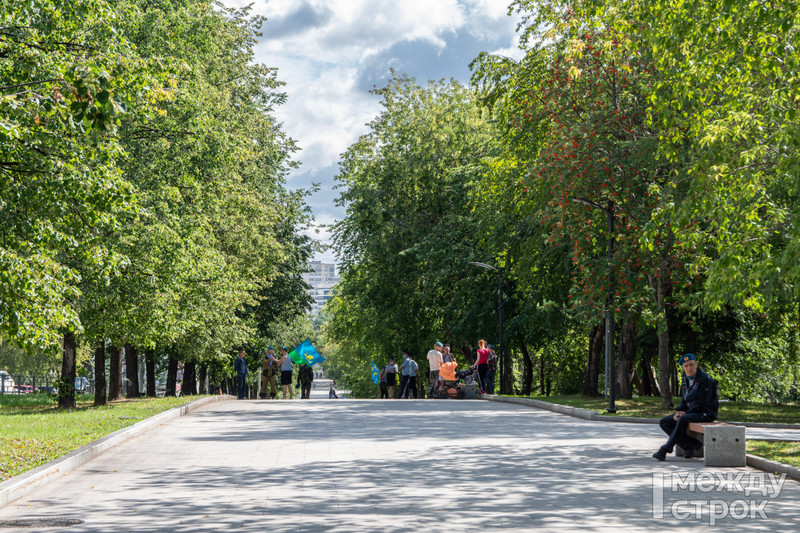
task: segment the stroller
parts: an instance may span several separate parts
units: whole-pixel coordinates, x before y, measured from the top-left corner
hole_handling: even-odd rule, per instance
[[[454,367],[445,369],[444,365],[440,371],[440,386],[436,393],[436,397],[442,399],[446,399],[450,398],[461,399],[465,398],[464,383],[471,371],[469,370],[454,371]]]
[[[458,377],[466,384],[477,383],[479,379],[479,376],[476,368],[469,368],[457,372]]]

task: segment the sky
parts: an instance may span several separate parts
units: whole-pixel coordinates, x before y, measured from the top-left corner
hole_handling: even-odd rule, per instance
[[[253,13],[268,17],[254,53],[256,62],[278,68],[278,78],[285,83],[288,102],[276,110],[276,117],[302,150],[294,156],[302,165],[288,176],[287,185],[292,189],[308,187],[317,182],[321,190],[307,199],[316,220],[308,235],[324,243],[330,243],[330,224],[345,217],[344,208],[334,205],[339,193],[334,188],[340,155],[368,129],[367,124],[380,110],[379,97],[368,93],[374,86],[385,87],[391,68],[417,79],[418,83],[445,78],[469,83],[469,64],[482,50],[518,58],[516,20],[507,14],[508,0],[223,0],[228,7],[240,7],[251,4]],[[336,262],[334,250],[316,254],[317,261]]]

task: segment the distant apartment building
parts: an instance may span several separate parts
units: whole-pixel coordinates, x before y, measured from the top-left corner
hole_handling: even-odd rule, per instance
[[[303,274],[303,280],[310,286],[309,293],[313,300],[311,314],[317,314],[322,307],[332,296],[332,289],[339,280],[336,271],[336,265],[332,264],[324,263],[320,261],[310,261],[308,264],[309,272]]]

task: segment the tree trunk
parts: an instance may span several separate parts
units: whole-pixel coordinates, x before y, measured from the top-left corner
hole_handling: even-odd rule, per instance
[[[546,379],[545,384],[546,388],[545,392],[545,396],[549,396],[551,395],[552,383],[552,372],[551,368],[548,368],[548,370],[546,374]],[[548,367],[551,367],[552,363],[548,361]]]
[[[637,346],[637,333],[638,315],[627,310],[624,313],[623,323],[618,350],[617,391],[617,398],[630,399],[633,395],[633,388],[632,384]]]
[[[122,365],[122,350],[116,346],[112,345],[110,352],[109,378],[108,401],[115,401],[123,398],[122,383],[122,373],[121,369]]]
[[[95,351],[95,359],[94,363],[95,369],[95,391],[94,406],[96,407],[106,405],[106,397],[107,389],[105,363],[106,362],[105,351],[105,340],[101,339]]]
[[[209,377],[209,389],[210,387],[209,394],[217,394],[221,392],[222,387],[218,380],[216,370],[212,367]]]
[[[207,364],[202,364],[199,368],[198,376],[199,386],[199,394],[203,395],[208,394],[207,377]]]
[[[600,359],[603,351],[605,331],[604,325],[602,322],[600,325],[592,326],[589,333],[589,344],[587,362],[584,381],[582,388],[581,394],[585,396],[599,396],[598,387],[600,364]]]
[[[644,353],[640,361],[640,366],[642,373],[642,395],[647,396],[660,396],[660,390],[658,386],[655,374],[651,364],[652,355]]]
[[[196,372],[196,363],[192,361],[185,363],[182,382],[181,395],[197,395]]]
[[[170,354],[168,362],[167,377],[165,395],[167,397],[175,397],[176,393],[176,387],[178,364],[178,360],[174,355]]]
[[[663,321],[658,328],[659,377],[659,388],[661,393],[662,409],[673,409],[672,394],[672,389],[670,385],[670,378],[672,363],[669,351],[669,343],[668,326],[665,302],[667,287],[666,270],[662,264],[656,282],[657,305]]]
[[[528,351],[522,335],[518,331],[517,336],[517,340],[519,343],[522,354],[523,370],[523,378],[521,394],[525,396],[531,395],[533,374],[533,362]]]
[[[477,355],[476,351],[470,346],[461,346],[457,348],[464,356],[469,365],[474,365],[477,359]]]
[[[126,396],[129,398],[140,398],[138,372],[138,351],[126,342],[125,347],[126,373]]]
[[[672,363],[671,368],[671,383],[672,387],[671,390],[673,398],[679,395],[680,385],[680,377],[676,365]]]
[[[61,383],[59,387],[59,409],[71,409],[76,407],[75,398],[76,358],[76,340],[73,333],[65,333],[63,340],[63,348],[61,378]]]
[[[542,353],[538,359],[539,361],[539,393],[542,395],[546,395],[545,378],[545,357]]]
[[[155,357],[154,350],[151,349],[146,351],[145,357],[146,371],[146,393],[147,397],[156,397],[155,361]]]
[[[513,353],[511,349],[507,349],[506,346],[502,347],[503,353],[503,358],[502,363],[503,371],[502,378],[503,376],[504,385],[501,390],[506,391],[506,393],[513,393],[514,378],[513,367]]]
[[[140,397],[146,396],[146,385],[147,381],[146,370],[146,364],[145,353],[140,352],[138,359],[137,371],[139,388],[138,388]]]

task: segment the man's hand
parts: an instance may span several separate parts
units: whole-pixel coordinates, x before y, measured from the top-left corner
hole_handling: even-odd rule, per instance
[[[678,420],[681,416],[685,414],[685,412],[683,411],[676,411],[674,417],[673,417],[675,421],[679,421]]]

